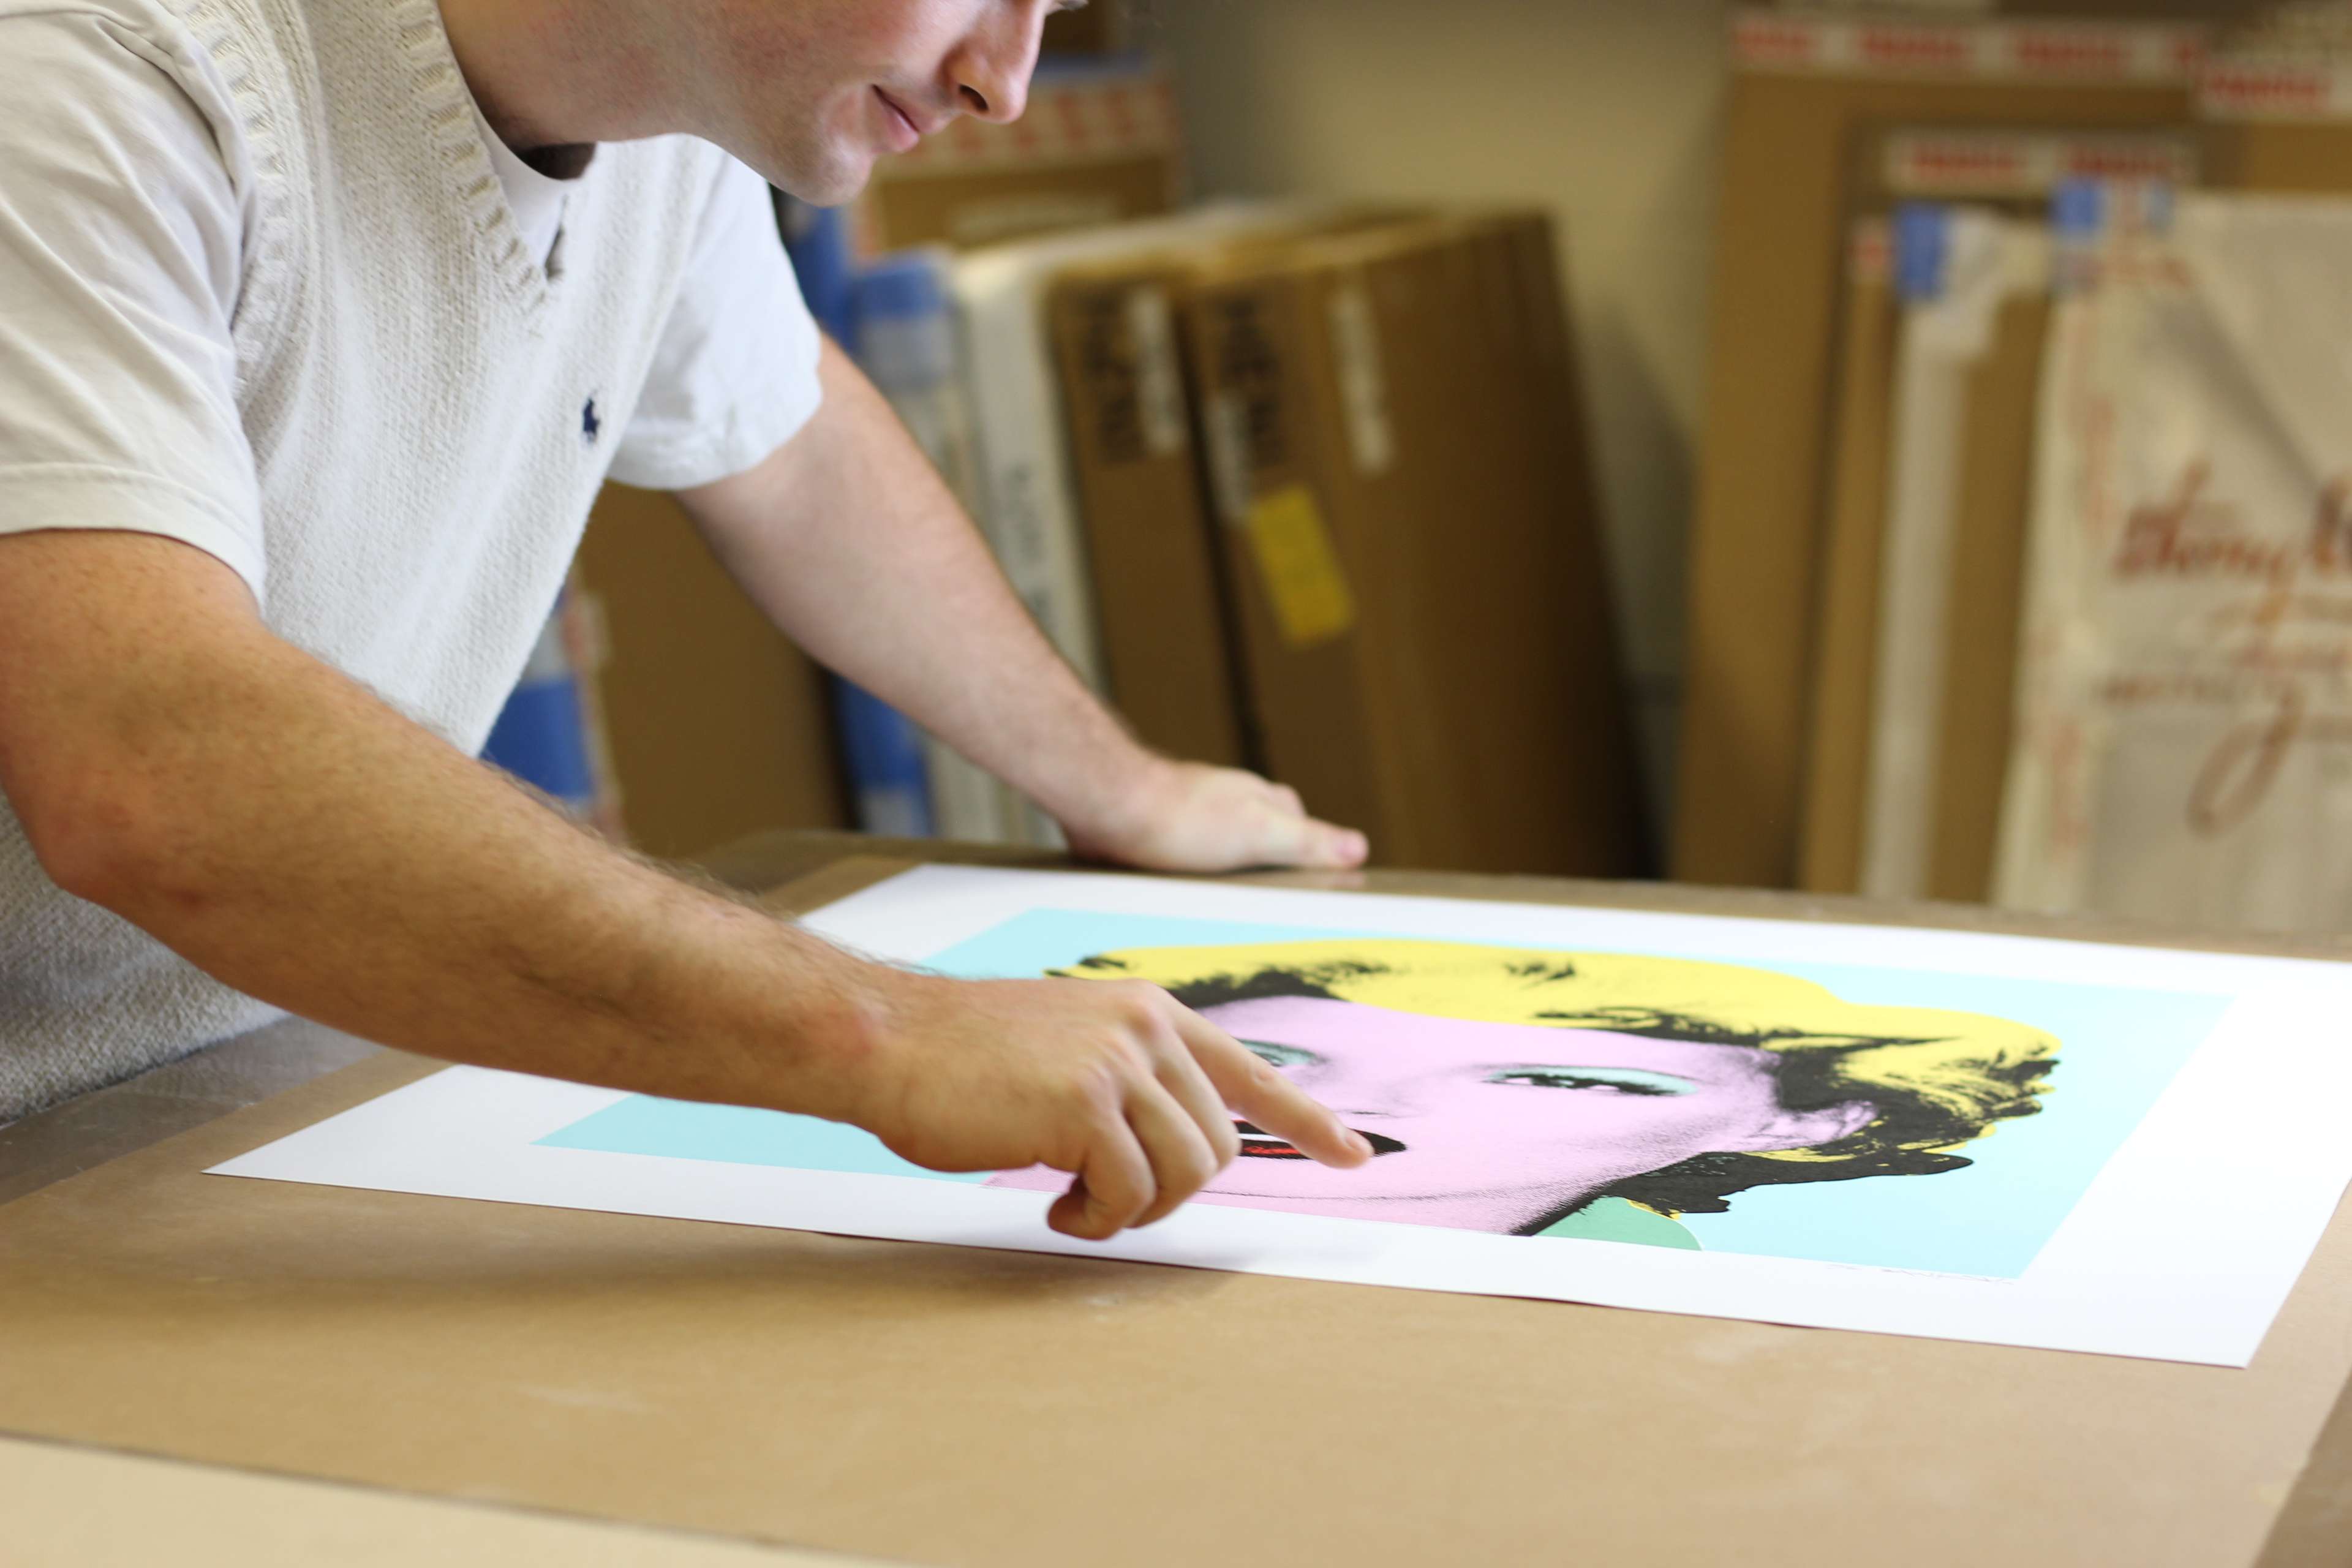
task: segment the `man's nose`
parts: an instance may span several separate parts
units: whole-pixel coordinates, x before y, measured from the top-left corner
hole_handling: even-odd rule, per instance
[[[973,29],[949,62],[952,86],[961,109],[979,119],[1003,123],[1017,121],[1025,110],[1031,79],[1037,62],[1050,0],[994,0],[983,20]]]

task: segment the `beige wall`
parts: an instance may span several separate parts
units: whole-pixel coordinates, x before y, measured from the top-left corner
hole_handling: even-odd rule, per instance
[[[1729,13],[1722,0],[1156,0],[1156,39],[1176,63],[1202,192],[1214,195],[1297,194],[1536,201],[1559,215],[1568,252],[1628,649],[1652,744],[1653,796],[1663,797],[1661,762],[1681,643],[1682,552],[1703,382],[1710,216]]]

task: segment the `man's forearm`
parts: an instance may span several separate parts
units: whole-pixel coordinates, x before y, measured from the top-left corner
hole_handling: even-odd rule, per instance
[[[833,344],[826,345],[824,405],[811,426],[757,469],[680,497],[732,574],[776,623],[818,658],[907,711],[976,763],[1017,785],[1063,818],[1119,798],[1146,755],[1082,684],[1034,626],[963,510],[877,392]]]
[[[661,1093],[842,1114],[835,1058],[858,1049],[871,969],[774,919],[669,878],[604,845],[306,655],[256,632],[233,658],[172,658],[143,676],[136,709],[77,729],[96,738],[84,756],[47,761],[77,768],[75,808],[105,820],[49,834],[104,848],[65,858],[68,886],[131,921],[225,983],[290,1010],[383,1042],[451,1059]]]
[[[263,626],[245,586],[219,562],[171,539],[64,530],[0,537],[0,787],[51,879],[137,925],[231,986],[376,1040],[452,1059],[649,1092],[794,1110],[856,1123],[915,1163],[961,1172],[1052,1166],[1078,1177],[1048,1215],[1066,1234],[1096,1237],[1164,1215],[1235,1152],[1234,1113],[1328,1163],[1359,1165],[1370,1152],[1330,1114],[1223,1032],[1144,982],[952,980],[864,962],[742,905],[676,881],[607,847]]]

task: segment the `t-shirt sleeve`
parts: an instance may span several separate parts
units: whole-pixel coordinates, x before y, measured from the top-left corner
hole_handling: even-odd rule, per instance
[[[767,184],[747,167],[729,157],[706,206],[687,277],[658,344],[649,377],[610,470],[614,480],[647,488],[677,489],[715,481],[754,467],[802,428],[823,401],[818,374],[820,338],[783,248]]]
[[[264,559],[259,488],[236,405],[236,354],[230,330],[238,290],[245,210],[213,125],[174,75],[169,57],[133,33],[86,12],[45,11],[0,16],[0,534],[62,529],[129,531],[176,538],[218,557],[262,595]]]

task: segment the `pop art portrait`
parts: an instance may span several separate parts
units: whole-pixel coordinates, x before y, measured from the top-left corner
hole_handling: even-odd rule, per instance
[[[1984,1015],[1848,1004],[1813,983],[1773,971],[1674,958],[1508,949],[1423,941],[1364,939],[1114,951],[1053,973],[1078,979],[1147,979],[1193,1007],[1341,1115],[1377,1152],[1367,1167],[1334,1171],[1241,1122],[1242,1153],[1198,1201],[1528,1236],[1572,1236],[1696,1247],[1681,1216],[1727,1211],[1738,1194],[1764,1185],[1936,1176],[1969,1166],[2000,1124],[2040,1111],[2059,1058],[2056,1039],[2017,1023]],[[1069,1178],[1044,1169],[999,1176],[994,1184],[1058,1191]]]

